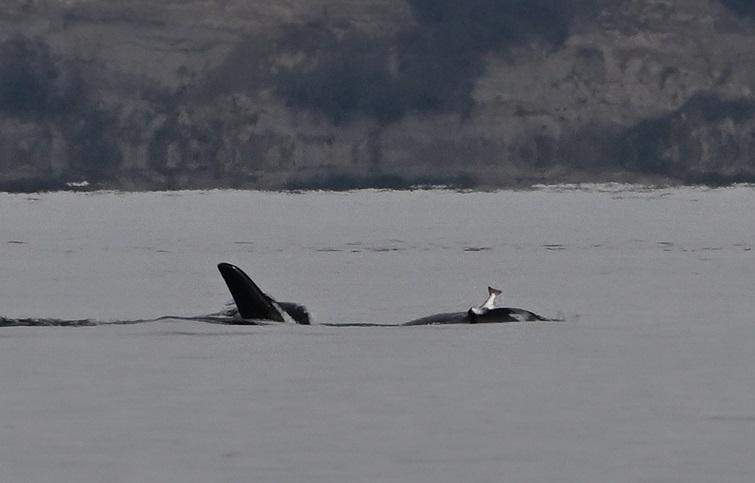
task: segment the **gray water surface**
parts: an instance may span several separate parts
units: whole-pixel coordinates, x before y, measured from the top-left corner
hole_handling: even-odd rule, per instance
[[[140,324],[85,327],[0,328],[0,481],[428,481],[751,481],[755,475],[755,310],[753,286],[755,271],[755,191],[752,187],[655,189],[610,185],[585,188],[555,187],[526,192],[460,193],[445,191],[281,194],[241,191],[0,195],[0,316],[114,320],[214,313],[230,298],[214,266],[219,260],[238,264],[274,297],[306,303],[319,323],[391,323],[480,304],[489,284],[502,289],[505,304],[568,319],[565,323],[372,328],[282,326],[244,327],[174,320]]]

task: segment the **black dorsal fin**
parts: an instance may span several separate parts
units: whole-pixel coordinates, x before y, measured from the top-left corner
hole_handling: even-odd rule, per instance
[[[239,268],[229,263],[219,263],[218,269],[227,285],[241,317],[245,319],[270,320],[281,322],[285,321],[282,314],[275,306],[271,298],[261,291],[248,275]]]

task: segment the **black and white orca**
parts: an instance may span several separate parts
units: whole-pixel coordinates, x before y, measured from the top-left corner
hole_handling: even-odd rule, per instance
[[[218,269],[226,283],[236,306],[222,314],[232,317],[233,323],[245,324],[257,321],[290,322],[307,325],[311,323],[308,310],[302,305],[290,302],[280,302],[263,292],[243,270],[229,263],[219,263]],[[410,326],[444,324],[466,324],[541,321],[554,321],[523,309],[495,307],[496,298],[502,294],[500,290],[489,287],[487,300],[479,306],[471,308],[464,312],[457,312],[436,314],[396,325],[403,326]],[[344,325],[367,326],[381,324],[325,324],[344,326]]]
[[[223,314],[242,320],[266,320],[278,322],[286,322],[291,321],[304,325],[310,325],[310,316],[305,306],[290,302],[279,302],[263,292],[246,273],[239,268],[229,263],[219,263],[218,268],[234,300],[235,308],[228,310]]]
[[[107,321],[99,321],[91,319],[67,320],[52,318],[10,318],[0,316],[0,327],[21,326],[70,326],[74,327],[153,322],[173,319],[224,324],[253,325],[264,325],[270,323],[292,323],[308,325],[312,322],[306,306],[291,302],[280,302],[263,292],[247,274],[237,267],[228,263],[219,263],[218,268],[235,302],[226,310],[218,313],[198,316],[166,315],[151,319]],[[399,324],[329,323],[320,325],[339,327],[385,327],[448,324],[468,324],[536,321],[560,321],[565,319],[547,319],[525,309],[495,307],[496,298],[502,294],[500,290],[488,287],[488,297],[485,302],[464,312],[457,312],[436,314]]]

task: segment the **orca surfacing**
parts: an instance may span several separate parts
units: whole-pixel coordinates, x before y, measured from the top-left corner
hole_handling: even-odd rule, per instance
[[[302,305],[289,302],[278,302],[263,292],[259,288],[246,273],[234,265],[227,263],[219,263],[218,268],[232,296],[236,306],[236,311],[227,312],[231,316],[237,315],[243,320],[268,320],[278,322],[286,322],[287,316],[298,324],[310,325],[310,318],[307,309]]]
[[[165,315],[150,319],[107,321],[100,321],[92,319],[68,320],[53,318],[11,318],[0,316],[0,327],[32,326],[85,327],[104,325],[113,325],[136,324],[169,320],[181,320],[234,325],[266,325],[270,323],[292,323],[306,325],[311,323],[310,316],[305,306],[291,302],[280,302],[263,292],[249,276],[239,268],[229,263],[219,263],[218,268],[234,300],[234,306],[222,312],[199,316]],[[464,312],[440,313],[402,323],[392,324],[357,323],[324,323],[319,325],[335,327],[390,327],[447,324],[469,324],[544,321],[563,321],[563,318],[549,319],[523,309],[513,308],[495,307],[496,298],[501,294],[500,290],[489,287],[487,300],[479,306],[473,307]]]
[[[310,318],[307,309],[302,305],[290,302],[279,302],[263,292],[243,270],[229,263],[219,263],[218,268],[234,300],[236,308],[225,313],[233,318],[231,323],[246,324],[261,321],[283,322],[292,321],[299,324],[310,325]],[[444,313],[432,315],[400,324],[322,324],[334,326],[411,326],[445,324],[465,324],[543,321],[554,321],[523,309],[513,308],[495,307],[495,298],[501,294],[500,290],[488,287],[489,296],[483,304],[463,312]]]

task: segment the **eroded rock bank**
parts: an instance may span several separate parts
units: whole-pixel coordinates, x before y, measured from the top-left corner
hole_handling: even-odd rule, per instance
[[[742,2],[697,0],[532,0],[524,10],[515,2],[480,0],[469,2],[410,0],[352,1],[338,0],[267,2],[232,0],[198,1],[11,0],[0,5],[0,190],[64,189],[66,183],[87,180],[94,186],[128,189],[229,187],[302,188],[399,187],[417,184],[446,184],[462,186],[520,186],[538,182],[618,180],[719,183],[755,180],[755,11]]]

